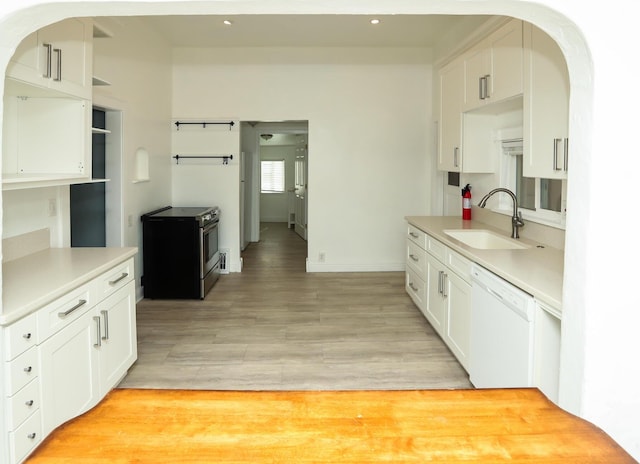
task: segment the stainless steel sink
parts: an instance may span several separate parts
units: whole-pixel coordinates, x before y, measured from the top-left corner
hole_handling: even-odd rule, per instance
[[[480,249],[526,249],[531,247],[531,246],[499,234],[489,230],[481,229],[454,229],[442,231],[447,235],[473,248]]]

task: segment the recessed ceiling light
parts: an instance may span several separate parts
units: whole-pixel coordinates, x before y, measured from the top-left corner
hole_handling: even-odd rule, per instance
[[[226,25],[231,25],[233,24],[232,21],[228,20],[223,20],[223,24]]]
[[[380,23],[380,20],[378,19],[371,19],[370,22],[372,25],[376,25]]]

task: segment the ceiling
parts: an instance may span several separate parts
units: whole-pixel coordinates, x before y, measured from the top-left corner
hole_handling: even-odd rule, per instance
[[[182,16],[147,16],[143,18],[173,46],[180,47],[343,47],[431,47],[449,30],[464,20],[465,16],[443,15],[382,15],[376,16],[354,15],[233,15],[227,16],[186,15]],[[369,23],[372,18],[380,19],[380,23],[376,25]],[[231,21],[231,25],[223,24],[224,19]]]

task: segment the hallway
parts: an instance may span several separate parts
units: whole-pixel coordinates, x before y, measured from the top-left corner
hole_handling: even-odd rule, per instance
[[[283,223],[266,223],[262,225],[260,242],[250,244],[243,255],[244,272],[223,275],[205,300],[143,300],[138,305],[138,360],[120,386],[132,388],[172,388],[238,390],[329,390],[471,388],[467,375],[404,291],[404,274],[396,272],[382,273],[305,273],[306,243]]]

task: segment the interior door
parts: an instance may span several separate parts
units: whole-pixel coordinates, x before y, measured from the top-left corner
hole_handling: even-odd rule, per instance
[[[304,146],[299,147],[296,153],[295,168],[295,222],[294,231],[305,240],[307,239],[307,171],[307,147],[305,141]]]

